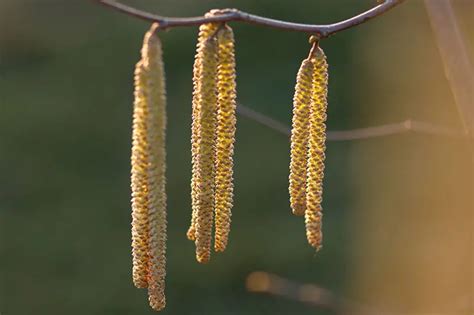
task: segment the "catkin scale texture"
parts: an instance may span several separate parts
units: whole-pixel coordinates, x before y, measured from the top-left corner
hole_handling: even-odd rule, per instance
[[[236,125],[236,118],[235,114],[236,106],[236,82],[234,44],[234,37],[232,29],[226,24],[217,32],[218,52],[217,87],[218,91],[217,116],[216,156],[215,203],[215,242],[214,247],[216,251],[224,251],[227,245],[230,230],[231,216],[231,211],[233,200],[233,156]]]
[[[290,165],[289,187],[290,197],[290,203],[293,214],[301,216],[305,214],[306,206],[306,193],[307,173],[308,151],[309,123],[310,105],[312,96],[313,78],[313,62],[308,58],[303,61],[298,72],[293,103],[293,116],[292,121]]]
[[[187,238],[190,240],[196,241],[196,232],[198,208],[200,175],[199,168],[200,143],[201,139],[200,135],[201,123],[200,117],[201,111],[201,98],[200,94],[201,90],[201,82],[202,78],[201,73],[204,44],[212,37],[218,28],[218,24],[202,24],[199,29],[197,48],[193,69],[193,87],[192,110],[191,146],[192,166],[191,192],[192,206],[192,212],[191,223],[187,233]]]
[[[209,262],[212,237],[213,215],[215,200],[215,167],[214,160],[216,149],[216,127],[217,119],[216,115],[217,107],[216,81],[217,69],[217,42],[214,34],[218,26],[213,24],[205,24],[200,26],[199,42],[197,52],[199,61],[198,66],[199,77],[197,87],[199,115],[192,119],[198,119],[198,137],[197,174],[195,186],[196,188],[196,197],[195,228],[196,258],[198,262],[203,263]]]
[[[132,200],[132,245],[133,267],[132,273],[134,285],[139,288],[144,288],[148,287],[148,263],[149,259],[148,252],[148,235],[149,231],[148,210],[148,202],[147,167],[149,151],[149,147],[146,138],[146,117],[148,114],[146,88],[146,75],[142,61],[137,63],[135,71],[135,95],[133,121],[132,150],[131,165],[132,165],[131,176]]]
[[[132,247],[134,255],[134,283],[135,279],[135,252],[145,253],[146,262],[144,267],[140,265],[139,271],[145,270],[146,277],[142,280],[143,272],[139,274],[141,287],[148,287],[148,291],[150,306],[157,311],[165,307],[165,300],[166,232],[166,194],[165,190],[166,180],[165,176],[166,168],[165,162],[166,158],[165,144],[166,114],[165,78],[160,39],[155,34],[157,25],[155,23],[145,35],[142,51],[142,59],[137,65],[136,88],[139,92],[135,96],[132,156],[132,206],[133,210],[132,229]],[[135,234],[146,241],[146,251],[137,246]],[[133,232],[145,225],[135,218],[143,218],[146,223],[146,233],[140,234]]]
[[[322,201],[325,153],[326,128],[325,124],[327,105],[328,77],[328,67],[325,54],[321,48],[317,47],[310,59],[314,65],[313,76],[313,83],[311,104],[310,108],[308,166],[307,177],[306,200],[306,207],[305,218],[307,239],[310,245],[318,250],[322,247],[322,209],[321,205]]]

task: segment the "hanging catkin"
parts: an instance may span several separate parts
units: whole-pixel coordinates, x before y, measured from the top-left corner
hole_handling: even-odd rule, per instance
[[[301,216],[305,214],[306,206],[306,193],[307,173],[308,151],[309,123],[310,106],[312,94],[313,80],[313,64],[310,57],[303,61],[297,75],[295,91],[293,102],[293,111],[291,141],[291,155],[289,183],[290,203],[293,214]]]
[[[193,159],[192,197],[194,201],[193,218],[191,224],[191,229],[187,235],[192,237],[193,226],[196,246],[196,258],[198,262],[204,263],[209,262],[212,237],[213,215],[215,200],[215,166],[214,162],[216,149],[217,97],[216,77],[217,73],[217,41],[215,36],[218,26],[217,24],[204,24],[200,26],[195,69],[194,79],[196,80],[193,106],[197,107],[193,111],[193,121],[198,124],[193,128],[192,150],[196,150],[197,155]]]
[[[212,37],[213,37],[218,27],[218,24],[204,24],[200,26],[198,38],[197,47],[193,69],[193,88],[192,111],[191,149],[192,161],[191,197],[192,203],[192,214],[190,227],[187,232],[187,236],[189,240],[196,241],[196,231],[199,193],[198,190],[200,172],[199,171],[200,140],[200,128],[201,122],[200,118],[201,112],[201,99],[200,95],[202,78],[201,73],[204,44]]]
[[[327,105],[328,77],[328,67],[325,54],[315,41],[311,56],[311,60],[314,66],[313,74],[312,78],[313,82],[311,104],[310,108],[308,165],[306,195],[306,210],[305,214],[306,232],[308,241],[311,246],[318,250],[322,247],[322,209],[321,205],[322,201],[323,186],[325,151],[326,129],[325,125]]]
[[[154,24],[145,35],[142,51],[142,60],[137,64],[135,79],[135,97],[133,127],[132,166],[132,234],[133,264],[133,277],[136,287],[148,287],[150,307],[158,311],[165,307],[165,301],[166,231],[166,222],[165,163],[166,156],[165,147],[166,109],[165,80],[161,43],[155,33],[158,25]]]
[[[232,29],[228,25],[224,25],[218,32],[217,36],[218,46],[218,61],[217,84],[218,93],[217,114],[216,162],[215,199],[215,242],[214,246],[216,251],[224,251],[227,245],[230,230],[231,216],[231,210],[233,202],[233,156],[236,125],[236,118],[235,114],[236,106],[236,82],[234,44],[234,37]]]

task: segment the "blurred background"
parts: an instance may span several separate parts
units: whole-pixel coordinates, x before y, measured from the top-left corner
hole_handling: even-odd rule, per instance
[[[248,292],[244,283],[249,273],[259,269],[302,283],[313,283],[346,298],[392,314],[472,314],[472,223],[474,172],[469,143],[464,138],[411,133],[354,141],[328,142],[324,199],[324,248],[317,253],[306,243],[303,218],[291,216],[288,193],[289,140],[283,135],[239,116],[235,157],[235,201],[229,247],[223,254],[214,254],[209,265],[199,265],[194,259],[194,244],[184,237],[190,220],[190,128],[192,68],[197,28],[176,28],[162,34],[168,87],[168,221],[167,306],[162,314],[331,314],[302,302]],[[0,0],[0,314],[151,314],[145,291],[134,288],[131,279],[129,158],[131,137],[132,75],[147,23],[112,11],[91,1],[29,0]],[[328,130],[344,130],[399,122],[409,118],[457,130],[462,127],[422,0],[411,0],[377,19],[323,41],[330,67]],[[296,73],[309,48],[306,35],[232,22],[236,39],[239,102],[289,126]],[[258,15],[309,23],[328,23],[347,18],[377,4],[374,0],[254,1],[129,0],[124,3],[169,16],[198,16],[212,8],[235,7]],[[474,1],[455,0],[455,8],[471,57],[474,47]]]

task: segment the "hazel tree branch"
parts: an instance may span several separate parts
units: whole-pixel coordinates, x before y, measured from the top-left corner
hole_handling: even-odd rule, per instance
[[[136,9],[113,0],[93,0],[105,6],[133,17],[158,24],[161,30],[177,27],[194,26],[212,22],[242,22],[270,27],[277,29],[318,34],[320,38],[324,38],[344,30],[357,26],[383,14],[406,0],[386,0],[382,3],[360,14],[343,21],[331,24],[320,25],[295,23],[258,16],[234,9],[217,10],[218,14],[208,16],[186,17],[182,18],[161,16]],[[408,119],[401,122],[372,127],[343,131],[329,131],[326,138],[330,141],[339,141],[363,139],[399,134],[409,132],[460,137],[465,136],[462,132],[424,122],[415,121]],[[241,104],[237,108],[237,112],[241,115],[255,121],[276,131],[289,136],[291,132],[289,127],[284,124]]]
[[[113,0],[94,0],[105,6],[134,17],[148,21],[158,23],[160,30],[177,27],[192,26],[197,26],[205,23],[216,22],[242,22],[270,27],[277,29],[318,34],[320,38],[325,38],[339,32],[359,25],[379,16],[405,1],[406,0],[386,0],[382,3],[360,14],[343,21],[331,24],[320,25],[295,23],[263,17],[244,12],[236,9],[229,9],[219,10],[218,14],[211,16],[207,16],[185,17],[181,18],[175,17],[168,17],[152,14],[120,3]]]

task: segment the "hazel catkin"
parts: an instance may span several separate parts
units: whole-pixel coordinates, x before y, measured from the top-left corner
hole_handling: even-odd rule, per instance
[[[132,273],[134,285],[138,288],[144,288],[148,287],[148,263],[149,259],[148,252],[149,231],[148,210],[148,200],[147,167],[149,150],[146,137],[147,130],[146,123],[146,116],[148,116],[146,86],[146,75],[142,60],[137,63],[135,71],[135,94],[133,121],[132,149],[131,164],[132,214],[132,245],[133,267]]]
[[[195,235],[196,253],[197,262],[204,263],[209,262],[212,237],[213,215],[215,200],[215,167],[214,160],[216,149],[216,127],[217,119],[216,115],[217,107],[216,81],[217,69],[217,42],[214,35],[218,27],[218,24],[204,24],[200,26],[199,38],[197,50],[197,66],[195,69],[198,73],[194,75],[198,82],[195,86],[197,89],[195,94],[198,111],[197,117],[193,117],[193,120],[197,120],[198,125],[196,129],[197,135],[192,141],[197,141],[197,155],[193,162],[195,162],[192,187],[196,206],[193,210]],[[192,143],[192,147],[196,144]]]
[[[201,80],[201,63],[203,56],[202,48],[207,41],[212,37],[213,37],[218,27],[218,24],[204,24],[200,26],[199,30],[196,55],[193,67],[193,87],[192,110],[191,144],[192,169],[191,188],[192,212],[191,223],[187,233],[187,239],[195,241],[196,239],[196,232],[199,192],[198,193],[199,180],[199,162],[200,132],[200,128],[201,122],[199,118],[200,116],[201,100],[200,96]]]
[[[312,80],[313,81],[309,120],[308,162],[306,196],[306,207],[305,218],[307,239],[310,245],[319,251],[322,245],[322,200],[324,171],[326,128],[325,123],[326,119],[328,83],[328,67],[325,54],[320,47],[315,46],[311,56],[311,60],[314,66]]]
[[[165,307],[166,241],[166,194],[165,190],[166,180],[165,176],[166,168],[165,134],[166,126],[166,104],[165,79],[161,43],[155,32],[158,25],[154,24],[145,35],[142,51],[142,57],[136,68],[135,85],[135,97],[133,131],[132,160],[132,239],[133,261],[133,277],[135,285],[148,288],[150,306],[157,311]]]
[[[231,210],[233,202],[233,156],[236,126],[236,77],[235,68],[234,37],[232,29],[226,24],[217,32],[218,54],[217,89],[218,89],[217,116],[216,157],[215,165],[216,169],[215,190],[215,242],[214,247],[216,251],[224,251],[227,245],[230,230],[231,216]]]
[[[300,216],[305,215],[306,205],[307,162],[308,158],[309,116],[311,103],[313,82],[313,64],[310,58],[303,60],[298,72],[297,77],[294,97],[293,100],[293,112],[291,138],[290,169],[289,183],[290,203],[293,214]]]

